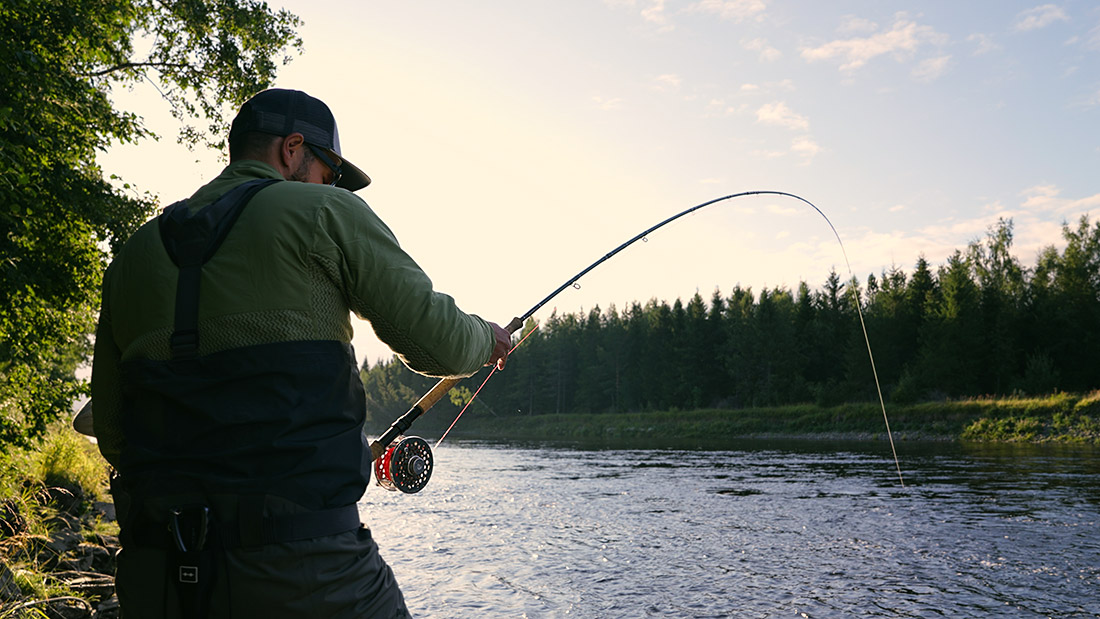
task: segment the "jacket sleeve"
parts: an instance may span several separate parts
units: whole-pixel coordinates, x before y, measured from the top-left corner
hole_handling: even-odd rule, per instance
[[[459,309],[452,297],[434,290],[431,280],[408,254],[403,251],[392,232],[366,204],[348,192],[338,195],[318,211],[313,242],[313,256],[343,290],[351,311],[369,322],[379,339],[389,346],[411,370],[430,376],[451,377],[470,376],[488,361],[495,343],[495,337],[489,324],[478,316],[467,314]]]

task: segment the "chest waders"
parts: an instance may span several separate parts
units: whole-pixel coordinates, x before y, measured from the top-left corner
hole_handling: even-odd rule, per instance
[[[173,506],[156,516],[147,515],[145,497],[163,487],[174,488],[178,481],[169,467],[145,476],[140,459],[111,485],[117,501],[127,507],[121,534],[123,544],[159,548],[167,552],[167,584],[176,594],[183,619],[200,619],[208,616],[218,567],[225,551],[329,536],[357,529],[361,526],[356,503],[297,514],[264,516],[264,494],[241,494],[236,505],[236,522],[220,521],[211,505],[204,501]],[[175,400],[195,400],[200,408],[218,408],[202,404],[212,400],[224,408],[194,420],[175,420],[205,426],[206,436],[218,431],[219,415],[227,417],[238,402],[223,395],[224,384],[233,384],[235,367],[250,364],[251,358],[270,356],[267,349],[229,356],[227,361],[208,361],[199,357],[198,309],[202,266],[214,256],[250,199],[262,188],[279,181],[271,178],[245,182],[192,215],[183,200],[168,207],[157,220],[164,247],[179,270],[175,301],[174,329],[170,339],[171,360],[166,362],[143,361],[148,371],[132,373],[144,379],[132,381],[141,389],[158,382],[177,385]],[[187,416],[166,408],[164,413],[150,413],[157,421],[133,438],[172,435],[172,428],[159,417]],[[209,491],[234,492],[240,489],[215,482],[209,484],[184,482],[177,489],[187,493],[197,490],[200,496]],[[190,460],[218,459],[205,456],[200,435],[183,437],[183,445]],[[142,412],[140,405],[130,411],[131,417]],[[140,452],[143,446],[133,443],[127,447]],[[255,432],[261,442],[268,442],[263,432]],[[214,461],[214,466],[229,467],[231,463]],[[318,373],[332,370],[320,363]],[[263,421],[248,419],[245,426]],[[209,386],[212,380],[220,385],[212,390]],[[204,401],[203,391],[214,393]],[[138,483],[131,486],[131,471]],[[166,615],[169,597],[165,595]],[[150,483],[150,476],[160,483]]]

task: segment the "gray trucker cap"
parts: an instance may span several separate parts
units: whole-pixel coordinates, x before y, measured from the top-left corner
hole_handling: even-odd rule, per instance
[[[371,179],[356,166],[347,160],[342,153],[335,118],[325,103],[301,91],[282,89],[268,89],[257,94],[244,103],[231,125],[230,142],[238,132],[256,131],[282,136],[297,132],[302,134],[307,144],[330,151],[342,160],[342,176],[335,185],[353,192],[369,185]]]

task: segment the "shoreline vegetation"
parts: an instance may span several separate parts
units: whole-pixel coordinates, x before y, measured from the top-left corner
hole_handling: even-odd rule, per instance
[[[874,440],[887,439],[882,407],[876,402],[825,406],[806,404],[764,408],[677,410],[639,413],[553,414],[464,419],[451,434],[457,438],[497,440],[542,440],[591,441],[672,437],[703,440],[773,438]],[[895,441],[926,441],[1068,443],[1100,445],[1100,390],[1086,394],[1062,393],[1044,397],[982,398],[901,405],[887,403],[886,416]]]
[[[108,489],[108,468],[94,444],[76,433],[66,420],[50,427],[45,437],[31,448],[20,448],[10,445],[0,454],[0,619],[32,618],[111,619],[118,617],[118,604],[114,592],[115,557],[119,548],[118,529]]]
[[[55,426],[34,449],[11,449],[0,457],[0,619],[31,617],[107,619],[119,616],[113,580],[118,529],[107,489],[107,466],[94,446],[63,423]],[[467,418],[457,425],[452,436],[469,439],[599,443],[639,441],[667,437],[703,442],[730,439],[886,440],[882,409],[878,403],[859,403],[827,407],[809,404],[769,408],[678,410],[640,413],[576,414]],[[1086,394],[1061,393],[1041,398],[985,398],[886,406],[894,440],[999,443],[1050,443],[1100,445],[1100,390]]]

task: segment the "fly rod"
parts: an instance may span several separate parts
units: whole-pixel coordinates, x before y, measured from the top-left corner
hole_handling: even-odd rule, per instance
[[[392,445],[411,425],[462,380],[461,378],[443,378],[426,393],[384,433],[370,445],[379,484],[385,487],[410,492],[417,492],[426,484],[433,467],[431,452],[425,440],[415,437],[410,437],[399,442],[396,447]],[[770,190],[758,190],[732,194],[710,200],[682,211],[646,229],[620,245],[566,281],[520,316],[513,318],[505,328],[511,335],[521,329],[526,320],[551,300],[591,271],[633,244],[666,225],[689,214],[714,204],[733,199],[757,195],[785,196],[800,201],[814,209],[828,224],[839,244],[850,276],[854,277],[843,244],[837,231],[824,212],[808,200],[792,193]],[[860,305],[858,299],[855,304],[866,344],[890,443],[900,482],[904,483],[885,408],[884,401]]]

